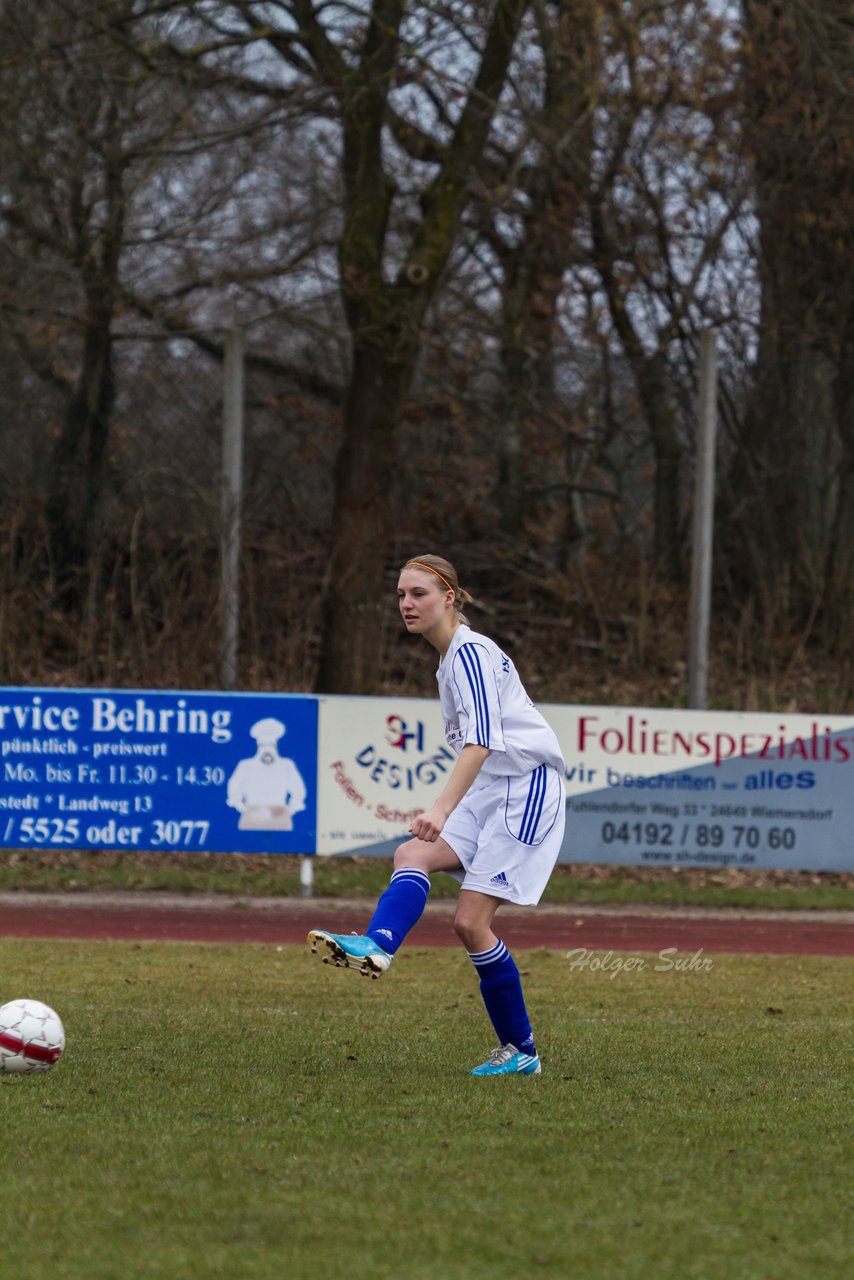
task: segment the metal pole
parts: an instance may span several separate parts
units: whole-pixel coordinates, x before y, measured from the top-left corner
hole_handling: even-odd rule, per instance
[[[239,620],[239,579],[244,387],[244,332],[236,327],[226,334],[224,350],[224,398],[221,507],[221,566],[220,599],[221,627],[220,682],[223,689],[232,690],[237,680]]]
[[[309,898],[313,896],[314,877],[314,856],[302,855],[300,862],[300,884],[301,896],[304,898]]]
[[[701,333],[699,348],[699,383],[697,460],[693,522],[690,621],[689,686],[688,706],[700,710],[706,706],[707,697],[714,507],[717,380],[716,334],[710,330]]]

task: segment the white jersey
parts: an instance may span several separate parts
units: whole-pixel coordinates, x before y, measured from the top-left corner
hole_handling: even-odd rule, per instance
[[[462,623],[454,633],[451,644],[436,672],[447,742],[457,754],[469,743],[489,747],[490,753],[482,767],[478,780],[482,785],[496,778],[526,774],[544,764],[565,773],[565,765],[556,735],[527,695],[512,660],[491,640]]]

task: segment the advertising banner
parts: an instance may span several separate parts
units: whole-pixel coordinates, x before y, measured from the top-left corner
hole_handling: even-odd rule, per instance
[[[317,702],[310,697],[264,694],[8,688],[0,692],[0,844],[7,848],[83,848],[290,853],[315,851],[316,829]]]
[[[0,690],[0,846],[8,848],[72,848],[389,855],[407,834],[410,821],[437,799],[457,759],[445,742],[438,700],[44,688]],[[831,870],[854,870],[854,717],[548,705],[540,708],[559,738],[566,761],[567,825],[561,861],[696,866]]]
[[[567,764],[566,781],[569,805],[562,861],[756,868],[854,870],[854,719],[847,717],[554,705],[541,708],[559,737]]]
[[[540,707],[558,737],[566,760],[567,826],[560,861],[713,867],[854,870],[854,718],[562,705]],[[431,805],[441,791],[455,758],[444,742],[438,703],[426,699],[321,698],[318,779],[319,805],[318,853],[389,854],[406,837],[412,814]]]
[[[437,798],[457,758],[446,744],[438,701],[365,697],[320,697],[319,714],[318,805],[319,818],[317,852],[323,854],[361,851],[388,855],[408,834],[409,821]]]

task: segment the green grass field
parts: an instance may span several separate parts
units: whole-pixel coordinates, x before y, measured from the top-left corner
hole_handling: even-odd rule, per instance
[[[68,1051],[52,1074],[0,1080],[4,1157],[0,1171],[1,1273],[17,1280],[288,1280],[292,1277],[453,1280],[540,1275],[578,1280],[841,1280],[850,1262],[851,1199],[845,1171],[850,1049],[845,993],[853,987],[854,961],[811,958],[713,957],[710,972],[658,972],[656,955],[635,972],[574,971],[560,952],[519,953],[544,1063],[544,1076],[484,1082],[466,1073],[493,1046],[472,973],[462,952],[410,950],[379,983],[324,967],[300,948],[1,941],[0,998],[35,996],[54,1006],[66,1022]]]

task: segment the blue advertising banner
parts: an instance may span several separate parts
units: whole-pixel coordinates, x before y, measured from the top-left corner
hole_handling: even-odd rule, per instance
[[[122,849],[288,853],[315,852],[317,819],[317,699],[298,695],[9,688],[0,690],[0,847],[12,848]]]

